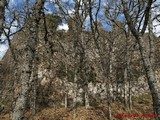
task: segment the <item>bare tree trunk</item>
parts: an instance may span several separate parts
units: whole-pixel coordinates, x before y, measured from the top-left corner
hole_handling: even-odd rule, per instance
[[[124,12],[125,17],[127,21],[127,23],[132,33],[136,39],[139,45],[139,49],[143,63],[146,75],[147,80],[152,97],[153,103],[153,107],[156,113],[157,117],[158,120],[160,120],[160,92],[158,92],[156,81],[153,68],[153,65],[151,61],[151,57],[149,53],[148,54],[148,49],[154,49],[154,46],[150,46],[150,48],[145,44],[145,40],[143,38],[143,31],[140,33],[137,31],[132,21],[131,17],[128,12],[129,11],[128,9],[126,0],[122,0],[122,1]],[[154,1],[150,0],[148,2],[147,8],[145,8],[149,11],[146,11],[146,19],[144,20],[147,20],[148,14],[150,14],[150,12],[151,6],[153,2]],[[143,28],[145,28],[145,23]],[[144,22],[146,23],[146,21]]]
[[[15,93],[16,86],[19,85],[18,82],[18,63],[17,65],[18,61],[15,59],[14,60],[14,80],[12,81],[13,83],[12,89],[13,88],[11,95],[12,93],[12,104],[11,109],[12,109],[10,113],[10,119],[12,119],[12,115],[13,111],[15,105],[14,104],[15,100],[17,97]],[[12,52],[12,54],[14,57],[13,58],[16,58],[15,55],[16,54],[18,53],[14,52],[16,51]],[[12,47],[11,45],[10,47]]]
[[[75,72],[74,72],[74,84],[73,85],[75,85],[73,86],[73,93],[74,93],[74,96],[73,96],[73,110],[74,110],[74,115],[73,115],[74,119],[76,118],[76,107],[77,107],[77,70],[75,70]],[[74,68],[77,69],[77,68]],[[75,66],[76,67],[76,66]]]
[[[150,51],[149,55],[150,61],[153,67],[153,70],[155,70],[155,37],[153,31],[153,25],[152,20],[151,16],[152,18],[151,14],[153,13],[150,13],[149,20],[148,28],[149,30],[149,45]]]
[[[64,100],[65,108],[69,107],[68,106],[68,91],[67,87],[68,73],[68,69],[67,65],[65,65],[66,79],[64,81],[64,90],[65,98]]]
[[[68,94],[66,90],[65,95],[65,108],[69,107],[68,106]]]
[[[127,39],[128,40],[126,37],[126,41],[125,52],[125,56],[124,61],[125,59],[125,63],[124,67],[125,65],[124,72],[124,103],[127,108],[128,105],[128,72],[129,62],[129,58],[128,51],[129,53],[128,49],[128,45],[127,41],[128,43]]]
[[[126,67],[125,65],[124,74],[124,103],[126,107],[128,102],[127,94],[127,90],[128,86],[127,87],[128,77],[128,72]]]
[[[91,26],[92,34],[93,39],[98,50],[98,53],[100,57],[100,61],[103,69],[104,80],[105,79],[104,81],[106,86],[106,90],[107,94],[106,92],[107,101],[108,117],[107,115],[108,119],[109,120],[111,120],[111,104],[110,99],[111,101],[110,96],[110,80],[108,79],[109,77],[107,73],[107,69],[108,67],[106,61],[105,55],[103,50],[100,46],[99,41],[98,43],[99,36],[99,32],[97,26],[96,27],[93,21],[92,10],[92,5],[91,0],[89,0],[90,9],[89,10],[90,22]]]
[[[38,83],[37,85],[38,81],[38,63],[37,59],[38,55],[36,51],[34,60],[33,65],[32,72],[32,76],[30,80],[31,82],[29,90],[30,89],[29,91],[31,103],[29,104],[31,104],[30,109],[31,107],[32,119],[33,117],[36,113],[36,105],[37,91],[37,87]]]
[[[7,0],[1,0],[0,3],[0,37],[2,34],[4,29],[3,22],[4,24],[5,15],[4,17],[5,13],[5,7],[6,7],[8,3],[7,4]]]
[[[114,46],[113,48],[114,42],[112,41],[109,45],[109,68],[108,77],[109,79],[107,83],[107,92],[108,106],[108,119],[111,120],[112,117],[111,112],[111,102],[112,104],[111,95],[111,87],[113,79],[113,62],[114,58],[113,53],[114,55],[113,51],[114,53]]]
[[[153,83],[152,83],[157,91],[155,91],[151,92],[151,94],[152,94],[156,93],[154,92],[157,92],[157,96],[158,95],[156,98],[156,94],[154,98],[153,97],[153,95],[152,96],[153,102],[153,106],[154,110],[157,115],[157,119],[160,120],[160,90],[158,90],[157,82],[155,78],[155,37],[153,31],[152,14],[151,16],[152,12],[152,9],[149,15],[148,27],[149,31],[149,46],[150,52],[149,50],[150,54],[149,52],[150,63],[152,67],[152,69],[154,72],[153,71],[154,76],[154,80]],[[157,98],[159,99],[154,103],[154,99],[156,99]],[[151,80],[148,80],[148,84],[150,81]]]
[[[110,87],[110,83],[107,83],[107,102],[108,108],[107,106],[108,114],[108,120],[111,120],[112,116],[111,111],[111,100]]]
[[[75,29],[75,37],[78,37],[74,39],[73,44],[74,52],[75,50],[74,57],[74,76],[73,80],[74,78],[73,83],[73,95],[74,93],[73,100],[73,112],[74,110],[73,118],[76,119],[76,115],[77,103],[77,96],[78,88],[77,84],[78,76],[77,74],[78,70],[78,63],[77,65],[78,59],[77,60],[78,54],[78,41],[79,39],[78,30],[76,30],[80,28],[76,28]]]
[[[159,120],[160,120],[160,100],[159,96],[160,98],[160,92],[159,94],[158,89],[155,79],[156,81],[155,76],[152,65],[150,59],[148,55],[148,52],[147,54],[145,49],[144,42],[144,41],[142,37],[139,37],[138,40],[139,40],[140,50],[143,62],[145,69],[147,79],[150,91],[152,96],[153,102],[153,108],[155,109],[158,119]]]
[[[85,103],[85,107],[86,109],[89,108],[90,104],[89,103],[89,97],[88,86],[88,82],[89,76],[88,78],[89,74],[89,66],[87,62],[88,62],[87,59],[88,58],[86,48],[87,50],[87,46],[84,39],[84,35],[83,31],[81,31],[80,38],[80,42],[82,51],[81,58],[81,66],[82,70],[80,71],[84,71],[82,73],[82,77],[84,81],[84,88],[83,86],[84,92],[84,98],[85,102],[83,103]],[[83,24],[82,26],[84,26]]]
[[[131,75],[128,82],[129,82],[129,99],[128,97],[129,101],[129,109],[133,110],[132,109],[132,93],[131,88],[132,90],[131,82],[131,78],[132,80]]]
[[[118,79],[116,79],[116,87],[115,98],[115,102],[119,96],[119,91],[118,90],[119,86]]]
[[[89,108],[90,104],[89,103],[89,98],[88,87],[88,83],[86,83],[84,87],[85,97],[85,107],[86,109]]]
[[[45,0],[38,0],[36,4],[36,8],[34,12],[34,16],[31,21],[28,22],[29,25],[28,26],[29,36],[27,42],[26,40],[26,45],[24,49],[24,58],[23,69],[21,75],[21,91],[15,103],[15,108],[14,106],[12,120],[20,120],[24,119],[24,115],[26,107],[28,93],[29,91],[29,85],[30,85],[32,81],[30,81],[33,65],[33,61],[35,53],[35,50],[37,39],[38,25],[40,18],[41,11],[43,8]]]
[[[13,112],[12,120],[19,120],[24,119],[24,114],[26,106],[28,91],[29,87],[28,85],[31,75],[33,55],[32,50],[29,50],[31,49],[27,47],[24,49],[28,50],[23,52],[25,52],[25,60],[23,66],[23,70],[21,74],[21,93],[18,94],[20,94],[17,99],[15,105]]]

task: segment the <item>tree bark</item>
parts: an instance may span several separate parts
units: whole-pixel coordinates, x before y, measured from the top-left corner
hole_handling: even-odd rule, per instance
[[[26,42],[26,45],[24,49],[24,58],[23,69],[21,75],[21,90],[17,99],[15,103],[15,108],[14,106],[12,120],[20,120],[24,119],[24,115],[26,107],[28,93],[29,91],[29,85],[30,85],[32,81],[30,81],[32,70],[33,62],[34,58],[37,39],[38,25],[41,18],[40,19],[41,13],[41,11],[43,8],[45,0],[39,0],[36,2],[35,9],[35,10],[33,14],[34,15],[30,22],[29,20],[28,23],[28,28],[29,36]]]
[[[32,76],[30,80],[31,82],[29,89],[30,100],[31,104],[30,102],[31,106],[30,105],[32,116],[30,117],[33,117],[36,113],[36,105],[37,93],[38,79],[38,63],[37,59],[38,55],[36,51],[33,64],[32,72]]]
[[[69,107],[68,106],[68,94],[66,90],[65,93],[65,101],[64,99],[65,103],[65,108]]]
[[[109,45],[109,65],[108,78],[109,78],[107,84],[107,96],[108,102],[107,100],[108,104],[108,119],[110,120],[112,118],[111,113],[111,102],[112,104],[111,95],[111,88],[113,80],[113,67],[114,53],[114,41],[112,41]]]
[[[144,66],[145,70],[148,83],[149,87],[152,97],[153,103],[153,107],[157,115],[158,119],[159,120],[160,120],[160,100],[159,96],[160,98],[160,93],[159,93],[157,88],[158,88],[155,79],[156,81],[155,76],[152,65],[150,59],[148,55],[148,52],[147,54],[145,49],[144,42],[144,41],[142,37],[139,37],[138,41],[139,40],[140,51]]]
[[[86,109],[89,108],[90,104],[89,103],[89,96],[88,87],[88,83],[87,81],[84,87],[84,92],[85,96],[84,94],[85,100],[85,107]]]
[[[128,89],[126,88],[128,88],[127,84],[128,80],[128,71],[126,67],[125,66],[124,73],[124,103],[126,107],[128,103],[128,99],[127,95],[128,91],[127,93]]]
[[[78,68],[75,68],[74,75],[74,81],[73,86],[74,84],[73,89],[73,94],[74,92],[73,101],[73,107],[74,113],[73,117],[75,120],[76,116],[76,112],[77,102],[77,70],[76,69]],[[75,65],[75,67],[76,67],[76,66]]]
[[[80,62],[81,66],[82,78],[84,82],[84,88],[83,86],[84,92],[84,101],[86,110],[88,107],[89,109],[90,104],[89,106],[89,95],[88,86],[88,82],[89,76],[88,78],[89,74],[89,67],[87,59],[88,58],[86,48],[87,50],[87,46],[84,39],[84,34],[82,30],[79,32],[81,32],[80,35],[80,41],[82,53],[81,54],[81,64]],[[84,26],[83,24],[82,26]]]
[[[105,54],[101,46],[100,45],[99,40],[98,42],[99,38],[99,33],[98,26],[96,26],[97,24],[95,26],[95,23],[93,19],[92,10],[92,4],[91,0],[89,0],[89,11],[90,21],[92,33],[92,36],[95,44],[98,50],[98,53],[100,57],[100,62],[103,70],[104,80],[107,94],[106,92],[107,102],[108,107],[107,105],[108,115],[108,120],[111,120],[112,119],[111,110],[110,91],[110,80],[108,74],[107,75],[108,71],[107,73],[108,69],[106,68],[108,68],[106,59]],[[97,14],[99,10],[98,8],[97,12]],[[100,9],[100,4],[99,7]]]
[[[13,112],[12,120],[20,120],[24,119],[24,114],[26,106],[27,99],[29,86],[28,85],[31,75],[32,65],[33,54],[32,51],[29,46],[31,45],[27,45],[25,49],[27,50],[23,52],[25,52],[25,60],[23,66],[23,70],[21,74],[21,92],[20,92],[15,104],[15,106]]]
[[[150,54],[148,53],[149,51],[148,52],[149,47],[147,45],[146,47],[145,40],[143,38],[143,34],[145,30],[143,28],[141,34],[137,31],[132,21],[131,17],[128,12],[129,11],[128,9],[126,0],[122,0],[123,9],[125,17],[127,21],[127,23],[132,33],[136,39],[138,44],[139,44],[139,49],[143,63],[143,64],[145,71],[147,80],[152,97],[153,103],[153,107],[154,109],[158,120],[160,120],[160,92],[158,92],[156,81],[154,73],[153,66]],[[150,10],[147,9],[152,7],[151,6],[153,2],[154,1],[150,0],[148,2],[147,8],[145,8],[149,11],[146,12],[150,12]],[[150,50],[153,49],[154,46],[153,45],[150,49]],[[150,13],[145,13],[148,14]],[[146,27],[142,27],[144,28]],[[145,22],[146,24],[146,21]]]
[[[8,3],[7,4],[7,0],[1,0],[0,3],[0,37],[2,35],[4,28],[3,23],[4,25],[5,15],[4,17],[5,13],[5,7],[6,7]]]
[[[130,78],[128,82],[129,82],[129,99],[128,97],[129,101],[129,109],[133,110],[132,109],[132,90],[131,92],[132,86],[131,81],[132,77],[131,79],[131,72],[130,74]],[[130,70],[129,69],[129,71],[130,71]]]

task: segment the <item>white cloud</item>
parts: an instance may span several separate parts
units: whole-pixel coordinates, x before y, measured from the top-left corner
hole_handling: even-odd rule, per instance
[[[45,13],[50,14],[52,15],[54,13],[52,11],[48,11]]]
[[[68,10],[68,14],[71,16],[73,16],[75,12],[75,10],[73,8],[72,10]]]
[[[160,36],[160,22],[156,21],[154,21],[153,24],[154,28],[153,32],[155,33],[157,37]]]
[[[0,47],[0,61],[2,59],[8,49],[7,45],[3,44],[1,44]]]
[[[153,32],[154,32],[156,36],[160,36],[160,22],[156,20],[154,20],[153,23],[154,28]],[[153,9],[152,15],[154,15],[151,17],[154,17],[160,14],[160,8],[158,7],[154,8],[156,9]],[[160,4],[160,0],[155,1],[157,2],[152,6],[154,7],[154,5],[155,5]],[[159,18],[158,17],[158,19],[159,19]]]
[[[62,25],[59,25],[57,30],[63,30],[67,31],[69,29],[68,24],[62,23]]]

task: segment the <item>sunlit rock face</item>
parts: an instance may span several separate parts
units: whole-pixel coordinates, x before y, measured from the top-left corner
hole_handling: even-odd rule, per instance
[[[41,86],[48,86],[48,83],[52,85],[51,86],[56,88],[59,92],[60,94],[64,95],[64,90],[67,91],[69,99],[73,99],[74,95],[73,89],[74,87],[72,82],[66,81],[63,79],[57,78],[49,79],[49,76],[52,75],[49,71],[45,69],[41,69],[39,72],[39,77],[41,80],[40,82]],[[149,89],[147,82],[144,75],[143,75],[133,82],[132,80],[131,85],[131,94],[132,96],[136,96],[144,94],[148,94],[150,92]],[[97,83],[95,84],[91,82],[88,84],[89,94],[95,98],[98,96],[98,99],[104,100],[107,99],[106,96],[106,87],[105,83]],[[123,83],[118,83],[118,85],[115,83],[113,83],[110,87],[111,97],[114,98],[115,96],[119,96],[124,97],[124,87]],[[83,88],[78,88],[77,93],[77,102],[82,103],[83,103],[83,95],[84,91]],[[159,91],[160,89],[160,70],[156,70],[158,71],[155,71],[156,79]],[[129,84],[127,84],[127,96],[129,96]],[[54,92],[52,93],[50,97],[54,100]],[[65,81],[65,85],[64,83]]]
[[[42,44],[37,45],[37,49],[39,50],[39,54],[38,59],[39,57],[38,68],[38,84],[37,82],[38,89],[37,94],[39,99],[41,100],[40,103],[48,104],[52,106],[60,102],[64,102],[64,97],[66,92],[68,95],[68,99],[72,105],[74,95],[73,88],[74,90],[73,77],[73,61],[72,57],[74,56],[72,41],[73,34],[68,32],[59,32],[60,34],[55,37],[49,35],[51,44],[52,42],[53,52],[51,62],[52,66],[48,67],[48,57],[46,46]],[[22,69],[21,67],[23,63],[24,59],[24,52],[23,50],[26,44],[27,37],[24,32],[20,32],[14,36],[14,40],[11,41],[12,49],[16,59],[19,61],[15,64],[11,50],[8,50],[6,54],[3,59],[2,66],[4,67],[0,67],[0,74],[3,75],[0,80],[4,80],[8,82],[7,84],[12,83],[10,82],[16,80],[16,84],[20,84],[21,80],[20,78]],[[94,69],[95,77],[90,78],[90,82],[88,83],[89,95],[90,99],[100,99],[102,100],[107,99],[106,94],[106,86],[103,79],[104,79],[102,70],[99,61],[100,57],[98,51],[95,47],[93,43],[89,44],[89,48],[87,50],[87,55],[90,63]],[[132,67],[136,71],[135,79],[131,81],[131,93],[133,96],[142,94],[149,93],[149,88],[143,72],[139,73],[140,69],[142,68],[142,64],[138,62],[140,62],[140,57],[139,52],[137,47],[137,51],[134,51],[133,58],[133,63]],[[124,97],[124,92],[123,73],[123,69],[118,70],[119,74],[117,76],[119,77],[117,81],[115,73],[114,75],[112,84],[110,84],[110,91],[113,98],[116,96]],[[83,82],[78,83],[77,96],[77,102],[83,103],[84,97]],[[157,85],[160,85],[160,72],[159,68],[157,67],[155,72],[156,76]],[[71,75],[68,78],[63,74],[65,70],[65,65],[68,65],[69,71]],[[160,51],[160,46],[159,44],[157,48],[156,46],[157,55],[155,55],[159,57]],[[129,93],[129,85],[127,82],[126,86],[127,90],[127,96]],[[64,49],[69,55],[65,56],[62,54]],[[119,54],[119,49],[115,47],[114,52]],[[120,47],[119,43],[121,40],[121,44],[124,42],[122,38],[116,44]],[[156,60],[157,66],[160,65],[158,57]],[[17,78],[15,79],[15,69],[17,69]],[[86,31],[86,39],[89,35]],[[114,56],[114,62],[116,62],[116,56]],[[63,48],[63,50],[59,43],[60,41]],[[123,66],[121,62],[118,66]],[[120,79],[122,81],[118,81]],[[120,46],[123,47],[125,46]]]
[[[149,93],[149,87],[147,83],[147,79],[146,81],[144,74],[143,76],[139,77],[137,81],[137,83],[135,83],[135,85],[137,89],[135,89],[136,92],[139,93],[137,92],[145,93],[147,90]],[[155,81],[158,87],[157,90],[160,90],[160,69],[159,69],[155,71],[155,78],[156,80]]]

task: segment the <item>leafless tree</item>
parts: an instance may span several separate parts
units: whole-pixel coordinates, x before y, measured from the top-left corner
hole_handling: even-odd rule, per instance
[[[153,44],[149,47],[150,46],[147,46],[145,42],[146,42],[143,38],[143,36],[147,27],[147,25],[151,28],[150,26],[151,22],[149,22],[149,21],[151,10],[152,5],[154,1],[153,0],[145,1],[143,4],[146,4],[146,7],[144,7],[144,12],[141,18],[139,14],[140,10],[137,15],[141,20],[139,24],[141,27],[141,21],[144,20],[143,23],[142,29],[140,32],[136,27],[135,23],[134,23],[136,19],[133,20],[132,17],[129,12],[134,7],[128,8],[128,1],[124,0],[121,0],[123,7],[123,11],[129,28],[136,39],[138,44],[139,44],[139,50],[141,54],[141,56],[145,70],[148,83],[149,87],[149,88],[151,92],[153,103],[153,107],[157,115],[157,119],[160,120],[160,96],[158,91],[157,90],[157,83],[156,85],[154,70],[152,62],[153,56],[150,56],[150,50],[151,52],[153,48],[154,49],[155,46]],[[132,1],[131,5],[132,4],[137,4],[139,7],[140,8],[142,4],[143,3],[140,3],[136,1]],[[151,38],[150,41],[151,42],[152,42]]]
[[[5,13],[5,7],[6,7],[8,3],[7,4],[7,0],[1,0],[0,3],[0,37],[2,35],[4,28],[3,23],[4,25],[5,15],[4,17]]]
[[[24,57],[25,60],[24,61],[21,76],[21,84],[19,92],[19,96],[17,98],[15,102],[15,105],[13,111],[12,119],[15,120],[24,119],[24,115],[26,107],[28,93],[29,91],[29,86],[31,83],[30,79],[32,71],[33,61],[35,53],[35,49],[37,42],[36,44],[38,37],[37,38],[38,29],[38,25],[41,18],[39,17],[42,16],[42,12],[45,1],[46,0],[38,0],[35,6],[35,10],[33,12],[34,18],[33,16],[30,20],[29,18],[27,29],[28,28],[29,35],[27,40],[26,43],[25,48],[23,49],[25,54]]]

